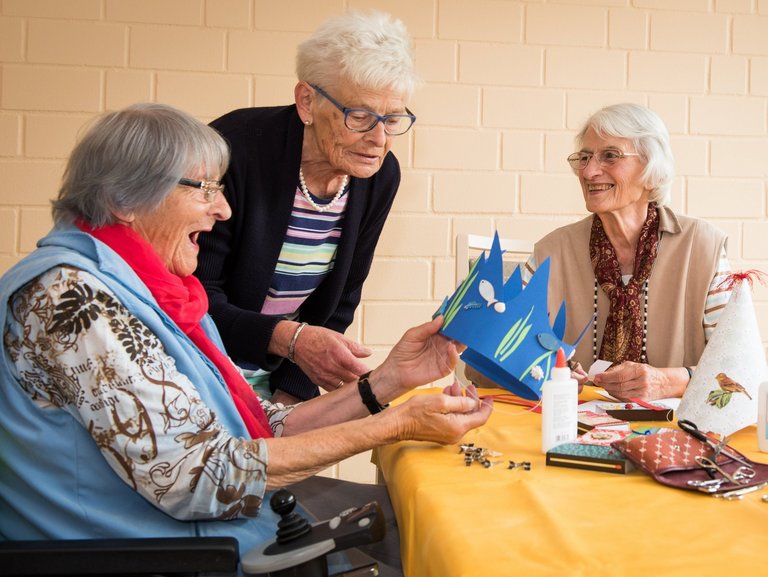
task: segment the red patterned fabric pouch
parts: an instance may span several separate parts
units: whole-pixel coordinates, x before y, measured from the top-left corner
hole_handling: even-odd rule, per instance
[[[676,488],[701,491],[707,493],[725,493],[768,483],[768,465],[753,462],[736,450],[726,445],[722,447],[716,457],[712,445],[705,443],[682,430],[667,428],[652,434],[631,436],[611,444],[631,461],[638,468],[649,474],[660,483]]]

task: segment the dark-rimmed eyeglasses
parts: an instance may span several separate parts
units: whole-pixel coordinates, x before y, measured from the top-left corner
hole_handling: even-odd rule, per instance
[[[178,182],[181,185],[187,186],[198,189],[203,193],[203,198],[205,202],[210,203],[214,201],[219,193],[223,193],[224,189],[224,185],[217,181],[207,181],[205,180],[201,181],[184,178],[180,178]]]
[[[382,116],[368,110],[360,108],[349,108],[344,106],[332,97],[317,85],[309,84],[313,89],[330,102],[340,111],[344,114],[344,121],[346,128],[352,131],[361,133],[371,131],[379,122],[383,123],[386,134],[393,136],[404,134],[408,131],[416,120],[416,116],[406,107],[406,114],[390,114]]]
[[[575,152],[567,157],[567,161],[573,170],[582,170],[586,168],[590,161],[594,156],[598,164],[602,168],[608,168],[613,166],[621,159],[628,156],[640,156],[640,153],[628,152],[624,152],[618,149],[613,149],[609,148],[596,153],[584,152]]]

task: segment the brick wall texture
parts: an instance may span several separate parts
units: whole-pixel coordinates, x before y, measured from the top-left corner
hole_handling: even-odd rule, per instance
[[[668,124],[677,161],[673,208],[710,221],[729,233],[728,250],[734,269],[768,268],[768,0],[290,0],[284,3],[271,0],[0,0],[0,273],[20,259],[51,226],[49,200],[55,196],[65,160],[82,127],[96,114],[138,101],[161,101],[181,107],[206,122],[236,107],[291,103],[295,47],[325,18],[348,8],[377,8],[403,19],[413,37],[418,70],[424,82],[408,106],[418,115],[418,124],[392,147],[404,169],[402,188],[388,222],[350,335],[373,347],[378,362],[405,328],[425,320],[454,285],[453,242],[457,233],[500,234],[530,240],[585,215],[581,192],[564,159],[573,150],[572,137],[586,116],[603,105],[624,101],[640,102],[656,110]],[[753,295],[762,337],[768,346],[768,287],[755,284]]]

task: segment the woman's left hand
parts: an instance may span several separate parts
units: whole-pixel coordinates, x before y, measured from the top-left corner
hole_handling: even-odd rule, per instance
[[[670,368],[658,368],[642,363],[627,361],[617,365],[613,366],[593,378],[594,384],[603,388],[610,394],[620,400],[629,400],[634,399],[650,400],[680,396],[684,390],[688,380],[686,371],[683,379],[681,370]]]
[[[430,383],[448,375],[453,371],[459,359],[459,355],[466,347],[438,333],[443,323],[443,316],[438,316],[432,321],[408,330],[394,347],[380,367],[376,369],[378,377],[398,388],[400,393],[418,386]]]
[[[454,388],[448,387],[444,394],[436,395],[417,395],[387,411],[391,417],[395,417],[398,426],[397,435],[398,440],[415,440],[439,443],[444,445],[458,443],[469,430],[479,427],[486,423],[493,410],[492,400],[482,400],[471,395],[465,396]]]

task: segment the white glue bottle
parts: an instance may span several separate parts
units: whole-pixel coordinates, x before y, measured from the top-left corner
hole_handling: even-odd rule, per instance
[[[759,451],[768,452],[768,380],[759,386],[758,395],[758,411],[757,434]]]
[[[578,382],[571,377],[571,372],[566,362],[564,351],[561,347],[557,352],[556,365],[551,371],[549,379],[542,384],[542,402],[541,406],[542,420],[542,452],[545,453],[553,447],[565,443],[572,442],[577,438]]]

